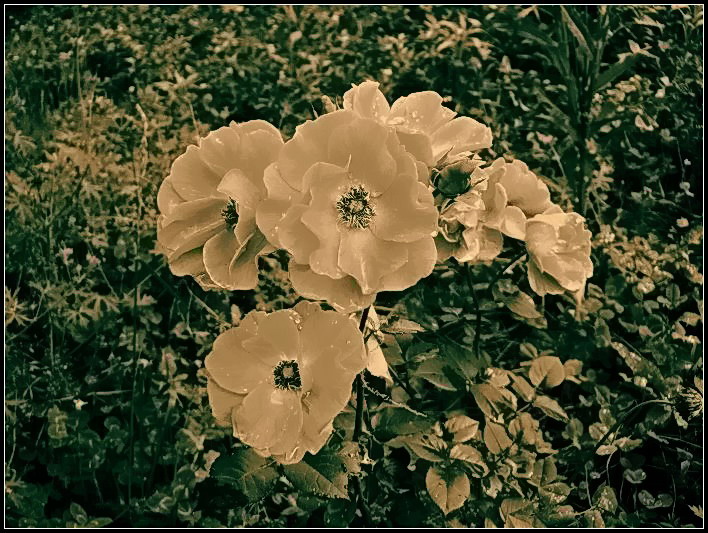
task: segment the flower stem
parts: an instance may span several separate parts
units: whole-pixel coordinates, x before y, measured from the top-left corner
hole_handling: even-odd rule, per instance
[[[362,432],[363,413],[364,403],[364,396],[363,383],[361,374],[357,374],[355,382],[356,388],[356,413],[354,430],[353,435],[353,441],[358,442]],[[363,310],[359,328],[363,336],[364,334],[369,313],[370,307]]]
[[[356,410],[355,423],[352,440],[358,444],[362,433],[364,406],[365,397],[362,374],[361,373],[356,376],[355,384],[356,386]],[[358,475],[353,478],[353,483],[357,501],[357,505],[360,509],[365,525],[372,527],[373,523],[367,503],[364,497],[361,479]],[[363,310],[359,327],[362,336],[364,336],[369,313],[371,306]]]

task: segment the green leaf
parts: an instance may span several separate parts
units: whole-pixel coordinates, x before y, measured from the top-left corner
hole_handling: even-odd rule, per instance
[[[536,392],[532,386],[522,377],[512,373],[510,373],[511,378],[513,382],[512,388],[523,400],[527,402],[531,402],[535,396]]]
[[[450,451],[450,458],[456,460],[464,462],[474,477],[484,477],[489,473],[489,469],[486,464],[481,453],[475,448],[466,444],[455,444]]]
[[[533,402],[533,406],[538,408],[548,416],[557,420],[567,422],[569,418],[567,414],[556,401],[546,396],[537,396]]]
[[[330,451],[323,451],[314,456],[308,455],[299,463],[291,465],[284,465],[283,469],[286,476],[298,490],[318,495],[323,497],[348,499],[348,479],[346,467],[342,457]]]
[[[401,318],[390,324],[383,326],[382,330],[388,333],[396,334],[415,333],[422,332],[426,330],[419,324],[413,321]]]
[[[592,500],[594,505],[599,508],[608,512],[613,513],[617,510],[618,504],[617,498],[614,489],[603,483],[594,494]]]
[[[426,477],[426,487],[431,497],[445,515],[461,507],[469,497],[470,493],[470,485],[469,478],[463,473],[444,472],[432,465],[428,471]]]
[[[376,436],[379,440],[386,441],[391,439],[399,435],[408,435],[425,431],[433,425],[433,420],[427,417],[418,415],[406,409],[395,407],[386,407],[378,414],[374,423]]]
[[[498,454],[507,449],[513,444],[504,427],[498,424],[488,421],[485,426],[484,433],[484,442],[491,453]]]
[[[543,317],[543,315],[538,309],[532,297],[522,291],[518,291],[515,295],[504,296],[503,300],[504,304],[515,314],[527,319],[538,319]]]
[[[86,512],[83,507],[76,503],[71,502],[69,511],[72,517],[77,524],[81,525],[86,523],[88,519],[88,516]]]
[[[236,486],[246,497],[250,501],[258,501],[269,494],[278,478],[278,472],[272,465],[272,461],[268,461],[252,450],[244,448],[236,450],[232,455],[228,456],[223,455],[216,459],[211,468],[211,475],[220,482]]]
[[[397,447],[404,446],[408,449],[412,456],[414,455],[424,460],[429,461],[434,463],[443,461],[446,457],[447,443],[439,437],[433,434],[421,434],[419,435],[406,435],[397,437],[391,440],[387,444],[391,447]]]
[[[499,512],[501,517],[504,522],[505,527],[522,528],[529,528],[534,527],[533,520],[534,509],[533,508],[533,503],[528,500],[521,498],[508,498],[503,500],[499,508]]]
[[[547,485],[545,485],[539,488],[539,495],[548,502],[555,505],[559,504],[565,500],[571,492],[571,488],[566,484],[561,482],[558,482]]]
[[[440,389],[450,391],[455,391],[456,389],[450,380],[445,374],[444,370],[447,365],[441,358],[434,357],[424,361],[415,371],[414,375],[416,377],[424,379]]]
[[[453,434],[453,441],[459,443],[465,442],[473,438],[478,434],[480,423],[464,415],[458,415],[450,418],[444,424],[446,430]]]
[[[356,511],[356,504],[354,501],[341,499],[335,499],[328,502],[324,514],[324,521],[326,526],[330,528],[344,528],[349,526],[355,515]]]
[[[515,411],[516,407],[516,397],[508,390],[500,387],[496,387],[490,384],[472,385],[470,388],[478,406],[487,417],[494,418],[505,410]]]
[[[530,484],[539,488],[548,485],[557,479],[557,470],[555,461],[551,456],[546,458],[535,461],[532,478],[529,481]]]
[[[531,362],[529,373],[529,378],[532,384],[536,387],[542,385],[546,387],[551,388],[561,384],[565,377],[565,373],[563,365],[558,357],[552,356],[541,356]]]
[[[619,77],[633,68],[635,63],[637,62],[640,56],[638,55],[633,55],[629,56],[625,56],[620,60],[608,68],[595,79],[594,92],[597,92],[607,85],[612,83]]]

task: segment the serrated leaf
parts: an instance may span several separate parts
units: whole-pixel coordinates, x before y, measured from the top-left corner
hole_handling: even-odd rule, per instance
[[[529,480],[529,483],[539,488],[550,484],[557,479],[557,470],[555,460],[551,457],[546,457],[535,462],[532,476]]]
[[[534,512],[533,505],[530,501],[522,498],[505,498],[502,502],[499,508],[499,512],[501,517],[504,522],[505,527],[522,528],[533,528],[533,516]]]
[[[529,378],[532,384],[537,387],[541,385],[545,387],[551,388],[561,384],[565,377],[565,372],[564,367],[559,358],[554,356],[541,356],[531,362],[529,373]]]
[[[344,465],[348,473],[353,474],[358,474],[361,470],[361,456],[358,444],[348,440],[337,453],[341,458]]]
[[[250,501],[258,501],[270,493],[278,477],[278,472],[272,465],[272,461],[268,461],[252,450],[243,448],[237,450],[230,456],[223,455],[216,459],[211,468],[211,476],[220,482],[236,486],[246,497]]]
[[[389,372],[388,363],[381,347],[375,336],[371,336],[366,343],[366,348],[368,357],[366,369],[373,375],[384,379],[390,386],[394,382]]]
[[[484,461],[482,454],[475,448],[466,444],[457,444],[450,449],[450,457],[451,459],[465,462],[467,467],[471,470],[474,477],[484,477],[489,473],[489,469]]]
[[[461,507],[470,495],[470,485],[469,478],[463,473],[444,473],[435,466],[431,466],[428,471],[426,477],[426,487],[431,497],[445,515]]]
[[[457,415],[448,419],[445,423],[445,429],[453,435],[453,442],[462,443],[474,438],[478,433],[480,423],[464,415]]]
[[[348,477],[345,464],[342,457],[330,451],[325,451],[313,456],[308,454],[304,460],[299,463],[291,465],[284,465],[283,470],[286,476],[298,490],[314,494],[323,497],[349,499],[347,488],[348,484]]]
[[[509,390],[484,383],[484,384],[472,385],[470,388],[478,406],[487,417],[495,418],[505,410],[516,411],[516,398]]]
[[[556,401],[546,396],[537,396],[533,402],[533,406],[538,408],[548,416],[557,420],[567,422],[569,418],[567,414]]]
[[[411,454],[416,456],[421,459],[436,463],[441,462],[445,459],[447,447],[447,443],[438,436],[430,434],[422,434],[420,435],[410,435],[400,436],[388,441],[388,446],[394,447],[405,446]]]
[[[512,296],[507,296],[503,298],[504,304],[515,314],[527,319],[535,319],[542,318],[543,314],[538,309],[532,297],[521,291],[520,291]]]
[[[444,373],[445,363],[442,359],[435,357],[423,361],[423,362],[415,371],[414,376],[424,379],[440,389],[450,391],[455,391],[456,389],[452,383]]]
[[[593,509],[589,513],[585,515],[586,524],[588,528],[605,528],[605,523],[599,510]]]
[[[484,433],[484,442],[490,452],[494,454],[498,454],[512,446],[512,442],[507,433],[505,428],[499,424],[488,421],[485,426]]]
[[[527,402],[531,402],[535,396],[536,393],[533,387],[522,377],[515,374],[511,373],[511,378],[513,382],[512,388],[523,400]]]
[[[376,417],[374,424],[374,430],[377,438],[383,441],[389,440],[399,435],[410,435],[416,433],[423,432],[428,429],[433,425],[433,420],[425,416],[418,415],[406,409],[395,407],[384,407]]]

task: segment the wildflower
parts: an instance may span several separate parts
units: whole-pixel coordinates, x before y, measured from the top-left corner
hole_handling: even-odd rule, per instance
[[[688,227],[689,223],[687,219],[685,218],[680,218],[676,220],[676,223],[679,228],[683,228]]]
[[[73,253],[73,248],[71,248],[67,247],[62,249],[59,254],[62,259],[64,263],[68,263],[69,259],[69,258]]]
[[[554,205],[543,213],[532,218],[526,223],[526,246],[529,254],[528,273],[531,287],[538,295],[559,294],[565,291],[577,292],[583,290],[587,279],[592,276],[593,266],[590,257],[590,242],[591,234],[584,226],[584,218],[576,213],[563,213],[559,207]]]
[[[176,275],[192,275],[204,288],[251,289],[257,284],[257,264],[259,256],[271,251],[255,222],[256,208],[265,195],[263,180],[264,169],[275,159],[283,143],[281,135],[276,128],[264,121],[255,120],[218,129],[188,148],[173,164],[169,175],[163,182],[158,194],[158,206],[161,214],[158,221],[158,248],[166,254],[171,270]]]
[[[316,304],[301,301],[294,309],[268,313],[253,311],[244,318],[238,327],[227,330],[215,340],[212,352],[204,359],[209,378],[207,390],[213,414],[219,423],[232,426],[235,436],[263,456],[272,456],[281,463],[288,464],[299,462],[306,452],[317,454],[333,431],[332,421],[350,400],[353,379],[366,365],[366,355],[362,337],[354,320],[334,311],[324,311]]]
[[[430,191],[420,180],[421,168],[403,147],[394,131],[369,118],[361,118],[351,111],[340,110],[322,116],[299,127],[292,139],[285,144],[276,163],[266,169],[264,180],[269,195],[258,207],[257,220],[259,228],[274,247],[285,248],[292,256],[289,268],[290,279],[296,291],[307,298],[324,299],[340,310],[351,311],[369,306],[378,291],[404,290],[432,272],[436,257],[433,235],[436,231],[437,214]]]
[[[688,420],[699,417],[703,414],[704,404],[702,385],[700,389],[689,387],[682,387],[678,395],[675,400],[675,408],[682,417]]]
[[[443,106],[443,98],[434,91],[417,92],[398,99],[390,107],[386,98],[378,88],[379,84],[373,81],[367,81],[355,86],[344,94],[344,109],[352,111],[361,117],[373,119],[382,124],[395,128],[400,141],[415,158],[429,167],[435,166],[446,157],[450,159],[466,152],[479,150],[491,147],[492,141],[491,129],[470,117],[456,117],[457,113]]]

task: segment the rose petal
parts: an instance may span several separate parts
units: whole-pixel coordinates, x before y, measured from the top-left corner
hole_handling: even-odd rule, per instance
[[[235,394],[220,387],[213,379],[209,379],[207,383],[207,392],[210,406],[214,417],[219,425],[227,427],[232,424],[232,413],[234,409],[240,406],[245,396]]]
[[[415,179],[414,175],[400,174],[386,193],[376,198],[375,203],[376,214],[371,223],[371,232],[382,240],[401,242],[412,242],[431,235],[436,231],[438,214],[433,202],[432,195],[427,187]]]
[[[272,384],[264,383],[248,394],[239,408],[234,411],[233,418],[235,434],[246,444],[256,449],[272,451],[276,453],[282,453],[295,445],[298,439],[302,427],[303,415],[298,393],[294,391],[276,389]]]
[[[364,295],[354,278],[347,276],[340,279],[336,279],[314,273],[307,265],[301,265],[291,261],[289,265],[290,279],[295,290],[304,297],[314,299],[325,300],[343,313],[352,312],[367,307],[372,304],[375,298],[375,294]]]
[[[169,215],[174,207],[186,201],[175,190],[170,179],[166,178],[162,183],[158,191],[157,200],[159,211],[165,215]]]
[[[434,240],[432,237],[427,237],[418,241],[406,245],[408,259],[404,262],[402,266],[393,272],[384,276],[380,282],[381,291],[400,291],[415,285],[419,280],[426,277],[431,274],[438,256]]]
[[[231,392],[241,394],[249,392],[272,378],[273,369],[277,361],[273,364],[273,358],[268,354],[254,354],[247,351],[244,346],[244,342],[252,339],[245,338],[244,333],[237,328],[233,328],[222,333],[215,342],[212,351],[205,359],[205,367],[210,376],[221,387]]]
[[[279,225],[278,234],[280,244],[284,248],[293,256],[294,260],[303,263],[307,263],[312,255],[320,246],[320,242],[315,234],[305,225],[301,219],[303,215],[308,210],[308,206],[300,204],[290,207],[286,214],[282,219]],[[335,226],[334,232],[338,233]]]
[[[431,136],[433,159],[436,162],[446,155],[451,157],[464,151],[475,151],[483,149],[490,148],[492,144],[492,133],[490,128],[471,118],[467,117],[459,117],[440,126]]]
[[[405,150],[411,154],[417,160],[421,162],[427,167],[433,167],[436,161],[433,154],[433,150],[430,137],[426,134],[417,132],[410,132],[399,130],[397,134],[399,141],[404,146]]]
[[[374,119],[378,121],[386,120],[390,107],[384,95],[379,89],[379,83],[372,81],[366,81],[358,85],[352,85],[352,88],[344,93],[343,100],[344,109],[353,111],[362,117]]]
[[[281,359],[286,360],[297,360],[300,352],[300,333],[297,326],[297,321],[300,317],[292,310],[282,310],[271,313],[259,322],[258,336],[266,339],[281,355]]]
[[[345,274],[338,265],[338,259],[340,244],[340,234],[336,204],[340,196],[347,191],[350,184],[347,173],[341,168],[331,164],[318,163],[309,169],[303,181],[309,182],[312,197],[310,205],[302,214],[301,221],[318,239],[318,245],[310,254],[309,259],[300,262],[308,263],[314,272],[334,278],[343,278]]]
[[[430,135],[443,125],[453,119],[456,113],[442,105],[443,98],[435,91],[423,91],[421,92],[413,93],[406,97],[402,97],[395,101],[391,108],[391,112],[389,116],[389,123],[393,125],[401,125],[406,131],[415,132],[421,132]]]
[[[328,161],[348,170],[355,182],[363,185],[369,192],[375,196],[386,191],[396,176],[396,163],[389,150],[384,149],[389,141],[389,135],[397,143],[396,139],[386,127],[371,119],[357,118],[341,126],[334,131],[329,139]]]
[[[364,294],[369,294],[379,290],[381,278],[395,271],[405,264],[408,259],[407,245],[403,243],[382,240],[377,237],[368,229],[350,229],[342,232],[338,261],[339,267],[345,272],[357,280]],[[433,244],[431,237],[429,244]]]
[[[499,228],[506,236],[524,241],[526,229],[526,217],[521,209],[515,206],[508,206],[504,209],[501,222]]]
[[[252,209],[256,209],[259,203],[264,199],[266,192],[264,183],[257,184],[251,179],[240,169],[232,169],[226,173],[217,188],[217,190],[226,196],[236,201],[239,208],[248,207]]]
[[[168,261],[175,259],[184,253],[201,246],[211,237],[225,228],[226,224],[221,213],[225,205],[224,200],[217,198],[205,198],[203,199],[186,202],[174,207],[169,217],[163,218],[157,232],[158,242],[168,250]]]
[[[541,272],[535,264],[533,260],[529,260],[527,263],[528,276],[531,289],[541,296],[548,294],[562,294],[565,290],[551,277]]]
[[[194,145],[190,145],[183,154],[176,159],[171,168],[169,178],[176,193],[187,201],[218,195],[216,189],[221,179],[221,175],[217,174],[207,165],[204,162],[200,156],[200,148]]]
[[[278,158],[278,164],[284,181],[292,188],[298,191],[302,190],[302,180],[305,173],[312,165],[318,162],[332,162],[328,156],[328,147],[333,131],[342,125],[350,122],[356,114],[347,110],[339,110],[321,116],[315,121],[308,121],[298,127],[295,134],[283,147]]]

